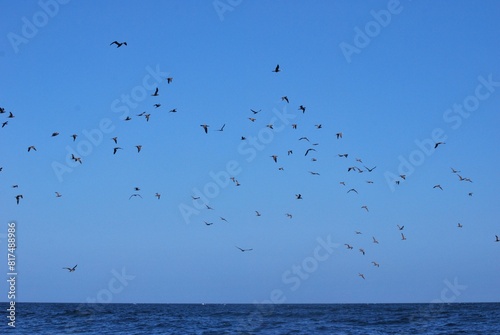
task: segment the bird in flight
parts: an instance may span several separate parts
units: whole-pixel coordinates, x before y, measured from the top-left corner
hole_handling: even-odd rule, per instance
[[[303,199],[301,194],[297,194],[295,195],[297,200],[298,199],[300,199],[298,200]]]
[[[352,192],[356,192],[354,193],[358,194],[357,190],[353,188],[352,188],[348,190],[347,193]]]
[[[71,268],[67,267],[62,268],[65,269],[69,270],[69,272],[74,272],[76,269],[77,265],[75,265],[75,266]]]
[[[367,206],[365,205],[360,207],[363,208],[368,212],[369,212],[369,210]]]
[[[201,198],[199,197],[197,197],[191,196],[193,200],[197,200]]]
[[[206,204],[207,205],[205,205],[208,210],[215,210],[213,208]]]
[[[173,78],[172,77],[168,77],[167,80],[167,84],[170,84],[173,80]]]
[[[364,256],[365,254],[365,250],[362,248],[360,248],[359,250]]]
[[[217,131],[221,131],[221,133],[224,129],[225,125],[224,123],[223,126],[219,129],[217,129]]]
[[[338,132],[340,133],[336,133],[336,137],[337,139],[341,139],[343,135],[342,132]]]
[[[60,193],[56,191],[56,193],[55,191],[56,197],[61,197],[62,195]]]
[[[433,188],[438,188],[442,190],[443,190],[440,184],[436,184],[438,185],[433,186]]]
[[[300,111],[301,109],[302,113],[305,113],[306,109],[306,107],[302,105],[300,105],[299,108]]]
[[[177,112],[176,108],[174,108],[170,110],[169,113],[177,113]]]
[[[14,118],[15,117],[13,113],[11,112],[9,112],[9,114],[8,118]]]
[[[117,137],[113,137],[112,139],[115,143],[116,145],[117,143]]]
[[[203,222],[208,226],[213,224],[213,222],[209,222],[205,221]]]
[[[276,155],[272,155],[269,157],[272,157],[275,162],[276,164],[277,162],[277,160],[278,156]]]
[[[149,121],[151,114],[147,114],[143,115],[145,116],[147,122],[149,122]]]
[[[364,274],[360,273],[357,275],[359,276],[363,279],[365,280]]]
[[[75,141],[78,135],[76,134],[74,134],[70,136],[74,139],[72,140]]]
[[[16,203],[19,204],[20,203],[20,199],[23,199],[23,195],[22,194],[16,195],[15,199],[16,197]]]
[[[355,231],[355,234],[359,235],[363,233],[359,231]]]
[[[127,46],[127,42],[121,42],[121,43],[117,41],[114,41],[110,43],[110,46],[114,44],[116,44],[117,48],[119,48],[123,45]]]
[[[297,124],[292,124],[292,129],[297,129]]]
[[[310,148],[306,150],[305,155],[306,157],[307,155],[310,151],[316,151],[314,148]]]
[[[116,154],[117,151],[123,148],[119,147],[115,147],[113,150],[113,154]]]
[[[495,235],[496,239],[495,242],[500,242],[500,240],[499,236]]]
[[[372,168],[371,169],[365,166],[364,165],[365,169],[369,172],[372,172],[376,167],[376,166]]]
[[[153,96],[159,96],[159,92],[158,94],[159,90],[159,88],[157,87],[154,93],[150,95]]]
[[[137,196],[141,198],[143,197],[140,195],[141,194],[136,193],[132,194],[129,198],[129,200],[133,197],[137,197]]]
[[[160,199],[161,195],[160,193],[155,193],[155,197],[158,199]]]
[[[260,212],[256,211],[254,212],[256,212],[256,216],[261,216]]]
[[[38,150],[34,147],[36,146],[29,146],[28,148],[28,152],[30,152],[32,150],[36,151]]]
[[[51,136],[54,137],[59,135],[59,132],[53,132]]]
[[[221,220],[227,222],[228,222],[224,217],[220,217]]]
[[[443,144],[447,144],[444,142],[436,142],[434,146],[434,150],[435,149],[440,145]]]
[[[347,152],[346,154],[338,154],[339,157],[342,157],[347,158],[348,156]]]
[[[402,240],[406,240],[406,238],[404,234],[402,232],[401,235],[402,239],[401,237]]]
[[[457,226],[458,228],[462,228],[464,226],[460,223],[458,223]]]
[[[256,111],[252,109],[250,109],[253,114],[256,114],[260,112],[261,110]]]
[[[273,72],[277,73],[281,71],[280,68],[279,64],[277,64],[275,68],[272,72]]]
[[[141,152],[142,146],[143,145],[136,145],[135,147],[137,148],[139,154],[140,150]]]
[[[374,237],[372,235],[373,243],[378,244],[379,244],[378,240]]]
[[[2,128],[6,126],[8,123],[8,121],[6,121],[2,123]]]
[[[321,175],[319,173],[311,171],[308,172],[312,175]]]
[[[454,168],[450,167],[450,168],[452,171],[452,173],[458,173],[462,171],[456,170]]]
[[[287,101],[285,102],[289,103],[289,100],[287,96],[283,96],[281,99],[283,101]]]
[[[322,128],[322,124],[318,124],[314,126],[318,129],[321,129]]]
[[[201,125],[200,126],[204,129],[205,133],[208,133],[208,129],[209,125],[203,124]]]
[[[374,261],[371,262],[374,266],[379,267],[380,266],[379,263],[378,263]]]
[[[397,225],[397,226],[399,230],[403,230],[404,228],[404,224],[403,226]]]
[[[353,247],[352,246],[348,244],[344,244],[347,248],[348,249],[353,249]]]
[[[235,246],[236,248],[243,252],[254,250],[252,248],[248,249],[244,249],[237,246]]]

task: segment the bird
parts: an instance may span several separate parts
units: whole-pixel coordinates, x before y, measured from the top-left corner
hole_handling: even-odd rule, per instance
[[[2,123],[2,128],[6,126],[8,123],[8,121],[6,121]]]
[[[296,199],[301,200],[299,199],[303,199],[301,194],[296,194],[295,197],[296,195]]]
[[[309,142],[310,142],[308,138],[306,137],[302,137],[297,140],[301,141],[299,140],[305,140]]]
[[[173,80],[173,78],[172,77],[168,77],[167,80],[167,84],[170,84]]]
[[[353,249],[353,247],[352,246],[348,244],[344,244],[347,248],[348,249]]]
[[[365,205],[360,207],[363,208],[368,212],[369,212],[369,210],[367,206]]]
[[[358,194],[357,190],[353,188],[352,188],[348,190],[347,193],[352,192],[356,192],[354,193]]]
[[[283,101],[287,101],[285,102],[289,103],[289,100],[287,96],[285,96],[281,97],[282,102]]]
[[[243,252],[250,251],[254,250],[252,248],[248,249],[244,249],[237,246],[235,246],[236,248]]]
[[[11,188],[16,188],[20,187],[16,184],[11,186],[13,187]]]
[[[69,272],[74,272],[76,269],[77,265],[75,265],[75,266],[71,268],[67,267],[62,268],[65,269],[69,270]]]
[[[220,217],[221,220],[227,222],[228,222],[224,217]]]
[[[269,124],[265,126],[269,128],[272,129],[273,129],[273,124]]]
[[[140,188],[138,187],[134,187],[135,192],[136,191],[140,191]]]
[[[375,183],[374,182],[370,180],[367,180],[366,183],[371,184]]]
[[[122,148],[120,147],[115,147],[113,150],[113,154],[116,154],[117,151],[121,149],[122,151]]]
[[[342,132],[338,132],[337,134],[336,132],[336,137],[337,139],[341,139],[343,135],[343,133]]]
[[[170,110],[169,113],[177,113],[177,112],[176,108],[174,108]]]
[[[359,231],[355,231],[355,234],[359,235],[363,233]]]
[[[204,129],[205,133],[208,133],[208,129],[209,125],[203,124],[201,125],[200,126]]]
[[[137,197],[137,196],[141,198],[143,197],[140,195],[141,194],[136,193],[132,194],[129,198],[129,200],[133,197]]]
[[[365,169],[369,172],[372,172],[376,167],[376,166],[372,168],[371,169],[365,166],[364,165]]]
[[[404,224],[403,226],[397,225],[397,226],[400,231],[404,229]]]
[[[433,188],[438,188],[442,190],[443,190],[440,184],[436,184],[438,185],[434,185]]]
[[[292,129],[297,129],[297,124],[292,124]]]
[[[400,176],[404,181],[406,179],[406,175],[400,175]]]
[[[224,123],[220,129],[217,129],[217,131],[221,131],[221,133],[224,129],[225,125]]]
[[[130,121],[131,119],[132,118],[128,116],[123,120],[126,121]]]
[[[292,217],[292,214],[288,213],[284,214],[288,217],[286,218],[292,219],[293,215]]]
[[[452,171],[452,173],[458,173],[462,171],[456,170],[454,168],[450,167],[450,168]]]
[[[15,117],[13,113],[11,112],[9,112],[8,118],[14,118]]]
[[[208,210],[215,210],[213,208],[206,204],[207,205],[205,205]]]
[[[500,240],[499,236],[495,235],[496,239],[495,242],[500,242]]]
[[[288,150],[287,153],[287,155],[289,155],[293,154],[293,151],[292,150]]]
[[[347,158],[348,156],[347,152],[346,154],[338,154],[339,157],[342,157]]]
[[[304,156],[308,156],[306,155],[311,151],[317,151],[313,148],[308,148],[310,149],[307,149]]]
[[[29,153],[31,150],[37,151],[36,147],[32,145],[33,146],[29,146],[27,150],[28,150]]]
[[[137,150],[138,154],[141,150],[142,148],[142,145],[138,145],[134,146],[136,147],[138,151]]]
[[[111,42],[110,45],[110,46],[114,44],[116,44],[117,48],[119,48],[123,45],[127,46],[127,42],[119,42],[115,40],[116,41]]]
[[[464,226],[460,223],[458,223],[457,226],[458,228],[462,228]]]
[[[213,222],[210,222],[204,221],[205,225],[207,225],[208,226],[213,224]]]
[[[255,122],[256,120],[256,118],[249,117],[248,119],[252,122]]]
[[[277,162],[277,160],[278,156],[276,155],[272,155],[269,157],[272,157],[275,162],[276,164]]]
[[[159,96],[159,92],[158,94],[159,90],[159,88],[158,87],[154,90],[156,91],[152,94],[150,95],[153,96]]]
[[[155,192],[155,196],[158,200],[159,198],[160,200],[161,194],[157,192],[156,194]]]
[[[435,149],[440,145],[443,144],[447,144],[444,142],[436,142],[434,146],[434,150]]]
[[[406,240],[406,238],[404,234],[402,232],[401,235],[402,239],[401,237],[402,240]]]
[[[254,212],[256,212],[256,216],[261,216],[260,212],[256,211]]]
[[[379,244],[378,240],[374,237],[372,235],[373,243],[378,244]]]
[[[319,177],[320,174],[316,172],[310,171],[308,172],[312,175],[318,175]]]
[[[364,256],[365,254],[365,250],[362,248],[360,248],[359,250]]]
[[[23,199],[23,195],[22,194],[16,195],[15,199],[16,197],[16,203],[19,204],[20,203],[20,199]]]
[[[280,68],[279,64],[277,64],[274,70],[271,71],[277,73],[281,71]]]
[[[318,124],[314,126],[318,129],[321,129],[322,128],[322,124]]]
[[[306,107],[302,105],[300,105],[298,109],[302,111],[302,113],[305,113],[306,109]]]
[[[374,266],[379,267],[380,266],[379,263],[378,263],[374,261],[371,262]]]
[[[359,276],[363,279],[365,280],[364,274],[360,273],[357,275]]]
[[[147,122],[149,122],[149,121],[151,114],[147,114],[143,115],[145,116]]]
[[[193,200],[199,200],[200,198],[201,197],[197,197],[191,196]]]
[[[259,114],[257,113],[261,112],[261,110],[255,111],[257,110],[250,109],[253,114]]]
[[[471,196],[473,195],[473,192],[469,192],[468,195]]]
[[[342,181],[338,183],[341,185],[346,186],[345,182]]]
[[[56,197],[61,197],[62,195],[60,193],[56,191],[56,193],[55,191]]]
[[[70,136],[74,139],[72,140],[75,141],[78,135],[76,134],[74,134]]]
[[[53,132],[51,136],[54,137],[59,135],[59,132]]]
[[[162,105],[158,103],[156,104],[152,105],[156,108],[162,107],[160,106]]]
[[[113,137],[112,139],[115,143],[116,145],[117,143],[117,137]]]

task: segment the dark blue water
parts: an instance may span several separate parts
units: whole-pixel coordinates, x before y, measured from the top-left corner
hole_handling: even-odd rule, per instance
[[[287,304],[271,305],[231,304],[206,304],[58,304],[16,303],[16,329],[7,326],[7,303],[0,303],[3,314],[0,334],[177,334],[181,335],[192,334],[215,335],[238,334],[422,334],[436,335],[441,334],[500,334],[500,303],[451,304]]]

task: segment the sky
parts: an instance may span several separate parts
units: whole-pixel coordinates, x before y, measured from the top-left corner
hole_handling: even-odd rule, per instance
[[[5,109],[0,130],[0,249],[6,256],[8,223],[16,222],[16,302],[207,303],[319,303],[500,302],[500,243],[494,243],[500,232],[498,201],[498,165],[500,81],[499,3],[408,1],[251,1],[239,0],[195,1],[42,1],[3,2],[0,24],[0,107]],[[7,301],[9,286],[2,280],[0,301]],[[7,262],[4,256],[0,268],[7,278]],[[128,42],[118,48],[110,42]],[[74,273],[62,268],[77,266]]]

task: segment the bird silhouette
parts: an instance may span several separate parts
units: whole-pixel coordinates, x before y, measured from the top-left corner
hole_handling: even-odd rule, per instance
[[[139,153],[141,151],[142,147],[142,145],[136,145],[135,147],[137,148],[137,152]]]
[[[261,216],[260,212],[256,211],[254,212],[256,212],[256,216]]]
[[[275,163],[277,163],[277,160],[278,156],[276,155],[272,155],[269,157],[272,157]]]
[[[56,197],[61,197],[62,195],[58,192],[56,191],[55,193]]]
[[[110,43],[110,46],[114,44],[118,47],[116,48],[120,48],[123,45],[127,46],[127,42],[122,42],[114,41]]]
[[[399,230],[403,230],[404,228],[404,224],[403,226],[397,225],[397,226]]]
[[[169,113],[177,113],[177,109],[175,108],[174,108],[170,110]]]
[[[235,246],[236,248],[243,252],[250,251],[254,250],[251,248],[247,249],[241,248],[237,246]]]
[[[142,196],[140,194],[136,193],[132,194],[129,198],[129,200],[133,197],[138,197],[142,198]]]
[[[205,221],[203,222],[208,226],[213,224],[213,222],[209,222]]]
[[[16,200],[16,204],[19,204],[20,203],[20,199],[23,199],[23,196],[24,195],[20,194],[15,196]]]
[[[462,228],[464,226],[460,223],[458,223],[457,226],[458,228]]]
[[[299,199],[303,199],[301,194],[296,194],[295,197],[296,195],[296,199],[301,200]]]
[[[434,146],[434,150],[435,149],[440,145],[443,144],[447,144],[444,142],[436,142]]]
[[[440,184],[436,184],[438,185],[434,185],[433,188],[440,188],[438,189],[443,190]]]
[[[359,276],[363,279],[365,280],[365,278],[364,274],[360,273],[357,275]]]
[[[6,121],[2,123],[2,128],[4,128],[8,123],[8,121]]]
[[[160,200],[161,194],[157,192],[156,194],[155,192],[155,196],[158,200],[159,198]]]
[[[36,146],[29,146],[27,150],[28,150],[29,153],[31,150],[37,151],[38,150],[34,147]]]
[[[285,102],[289,103],[289,100],[287,96],[283,96],[281,99],[283,101],[287,101]]]
[[[221,133],[224,129],[225,125],[224,123],[220,129],[217,129],[217,131],[221,131]]]
[[[117,137],[113,137],[112,139],[115,143],[116,145],[117,143]]]
[[[312,175],[318,175],[319,177],[320,174],[316,172],[310,171],[308,172]]]
[[[376,166],[372,168],[371,169],[365,166],[364,165],[365,169],[369,172],[372,172],[376,167]]]
[[[373,243],[378,244],[379,244],[378,240],[374,237],[372,235]]]
[[[359,250],[364,256],[365,254],[365,250],[362,248],[360,248]]]
[[[406,238],[404,234],[402,232],[401,234],[401,238],[402,240],[406,240]]]
[[[500,242],[500,240],[499,236],[495,235],[496,239],[495,242]]]
[[[277,64],[274,70],[271,71],[277,73],[281,71],[280,68],[279,64]]]
[[[365,211],[369,212],[369,210],[367,206],[365,205],[363,206],[361,206],[361,208],[367,210]]]
[[[69,270],[69,272],[74,272],[76,269],[77,265],[75,265],[75,266],[71,268],[67,267],[62,268],[65,269]]]
[[[304,156],[308,156],[306,155],[311,151],[317,151],[313,148],[308,148],[310,149],[307,149]]]
[[[342,132],[338,132],[337,134],[336,132],[336,137],[337,139],[341,139],[343,135],[343,133]]]
[[[298,109],[302,111],[303,115],[305,113],[306,109],[306,107],[302,105],[300,105]]]
[[[370,262],[376,267],[379,267],[380,266],[379,263],[378,263],[374,261]]]
[[[353,247],[352,246],[348,244],[343,244],[345,245],[347,249],[353,249]]]
[[[13,113],[11,112],[9,112],[8,118],[14,118],[15,117]]]
[[[250,109],[253,114],[259,114],[257,113],[261,112],[261,110],[255,111],[257,110]]]
[[[74,134],[70,136],[74,139],[72,140],[75,141],[78,135],[76,134]]]
[[[204,129],[205,133],[208,133],[208,129],[209,125],[203,124],[201,125],[200,126]]]
[[[122,148],[120,147],[115,147],[113,150],[113,155],[114,153],[115,155],[118,150],[122,150]]]
[[[172,77],[168,77],[167,80],[167,84],[170,84],[173,80],[173,78]]]
[[[358,194],[358,191],[356,189],[352,188],[348,190],[347,193],[352,192],[356,192],[354,193]]]
[[[156,104],[152,105],[156,108],[162,107],[160,106],[162,105],[158,103]]]
[[[462,171],[456,170],[454,168],[450,167],[450,168],[452,171],[452,173],[458,173]]]

